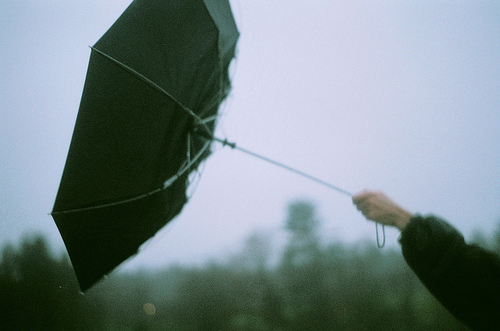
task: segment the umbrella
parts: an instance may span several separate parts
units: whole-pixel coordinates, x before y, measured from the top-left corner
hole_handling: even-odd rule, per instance
[[[93,47],[74,131],[53,210],[52,215],[65,244],[82,291],[86,290],[138,251],[139,247],[180,212],[188,199],[186,191],[189,183],[189,177],[210,154],[211,138],[216,126],[219,106],[228,93],[230,86],[228,67],[235,54],[236,43],[239,35],[228,0],[134,0],[120,17]]]

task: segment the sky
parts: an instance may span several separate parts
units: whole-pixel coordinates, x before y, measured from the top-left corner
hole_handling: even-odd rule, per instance
[[[436,214],[448,220],[469,239],[478,231],[489,235],[498,229],[500,221],[500,27],[500,1],[348,1],[230,0],[240,34],[236,59],[231,68],[233,89],[225,105],[218,133],[242,147],[284,163],[355,193],[365,188],[381,190],[412,212]],[[26,235],[44,233],[57,250],[64,250],[63,242],[50,215],[57,191],[77,114],[92,45],[100,38],[132,1],[128,0],[89,1],[23,0],[1,0],[0,8],[0,245],[17,242]],[[214,153],[207,161],[193,196],[180,215],[146,244],[138,255],[126,262],[126,267],[159,267],[174,263],[196,263],[242,249],[246,238],[253,231],[265,231],[276,242],[280,241],[288,204],[299,199],[314,203],[322,225],[323,239],[353,242],[364,239],[375,241],[375,227],[357,212],[349,197],[227,147],[214,146]],[[398,231],[387,228],[387,246],[397,246]]]

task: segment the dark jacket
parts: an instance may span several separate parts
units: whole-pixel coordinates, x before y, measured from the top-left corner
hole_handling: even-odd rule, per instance
[[[466,244],[461,233],[444,221],[436,217],[415,215],[402,233],[400,241],[405,260],[427,288],[448,311],[470,328],[478,330],[500,330],[500,257],[494,253],[474,245]]]

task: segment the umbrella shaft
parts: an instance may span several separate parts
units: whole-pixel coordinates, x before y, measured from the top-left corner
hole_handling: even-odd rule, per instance
[[[256,153],[247,149],[237,146],[235,142],[230,142],[226,139],[221,139],[217,137],[209,135],[205,131],[201,130],[195,132],[206,138],[220,143],[224,146],[228,146],[232,148],[240,151],[246,154],[262,160],[266,162],[282,168],[322,185],[328,188],[343,194],[352,198],[353,194],[337,186],[292,167],[285,164],[277,161]]]
[[[199,135],[211,140],[221,143],[224,146],[229,146],[233,149],[235,149],[264,161],[292,172],[303,177],[313,181],[326,187],[333,190],[343,194],[349,197],[353,197],[353,194],[337,186],[299,170],[277,161],[256,153],[241,147],[237,146],[235,142],[230,142],[226,139],[221,139],[217,137],[211,135],[203,130],[196,130],[195,132]],[[377,246],[381,248],[385,246],[385,228],[384,224],[381,224],[382,230],[382,242],[380,242],[379,228],[378,227],[379,223],[375,223],[376,231]]]

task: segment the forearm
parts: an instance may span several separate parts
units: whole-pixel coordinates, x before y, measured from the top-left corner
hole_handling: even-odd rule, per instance
[[[400,241],[405,259],[409,265],[433,295],[458,319],[475,329],[488,329],[492,326],[500,326],[500,259],[493,253],[473,245],[466,244],[462,235],[453,227],[439,218],[431,216],[425,217],[415,215],[403,231]]]
[[[411,220],[413,216],[413,214],[406,210],[402,208],[400,208],[395,212],[394,221],[394,226],[398,228],[402,233]]]

